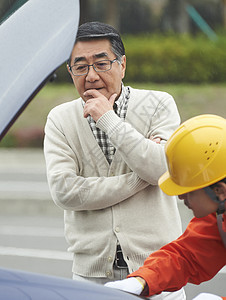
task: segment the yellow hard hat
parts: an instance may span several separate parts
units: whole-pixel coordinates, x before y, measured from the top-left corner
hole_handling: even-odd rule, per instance
[[[206,187],[217,182],[226,177],[226,119],[215,115],[207,114],[209,115],[201,115],[190,119],[181,124],[177,130],[175,131],[167,142],[165,147],[165,151],[168,167],[168,171],[161,176],[159,180],[159,186],[167,195],[180,195],[188,192]]]

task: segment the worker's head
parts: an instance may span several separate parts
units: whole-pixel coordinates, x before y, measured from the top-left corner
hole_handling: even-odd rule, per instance
[[[215,211],[221,213],[225,212],[226,190],[226,119],[215,115],[201,115],[190,119],[183,123],[172,135],[166,144],[165,150],[168,166],[168,171],[159,178],[159,187],[168,195],[178,195],[180,199],[184,199],[185,204],[192,209],[196,217],[203,217]]]

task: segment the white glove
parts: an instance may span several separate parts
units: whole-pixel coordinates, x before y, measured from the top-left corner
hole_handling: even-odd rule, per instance
[[[107,287],[113,288],[128,292],[138,295],[140,295],[144,288],[144,287],[140,281],[134,277],[132,277],[122,280],[120,280],[112,282],[109,282],[104,285]]]
[[[212,294],[206,293],[202,293],[197,296],[198,297],[193,298],[193,300],[222,300],[222,298],[218,296]]]

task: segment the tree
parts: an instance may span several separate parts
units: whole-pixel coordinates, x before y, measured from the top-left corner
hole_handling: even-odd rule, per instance
[[[226,28],[226,0],[222,0],[223,8],[222,13],[223,11],[223,20],[224,28]]]
[[[88,0],[80,0],[80,24],[82,24],[86,22],[90,21],[90,1]]]
[[[118,30],[119,30],[120,26],[120,21],[119,4],[120,6],[119,0],[113,0],[109,1],[105,1],[105,16],[106,16],[104,21],[109,24],[111,25]]]
[[[180,33],[185,33],[189,32],[189,19],[188,15],[186,11],[187,0],[170,0],[166,6],[165,11],[163,18],[163,26],[164,30],[169,31],[167,30],[172,31]]]

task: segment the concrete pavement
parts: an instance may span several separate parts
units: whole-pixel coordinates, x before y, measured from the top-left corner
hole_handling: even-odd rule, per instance
[[[42,149],[5,149],[0,148],[0,202],[1,212],[8,213],[31,212],[38,213],[45,213],[57,215],[62,215],[62,210],[55,205],[52,201],[47,182],[44,156]]]

